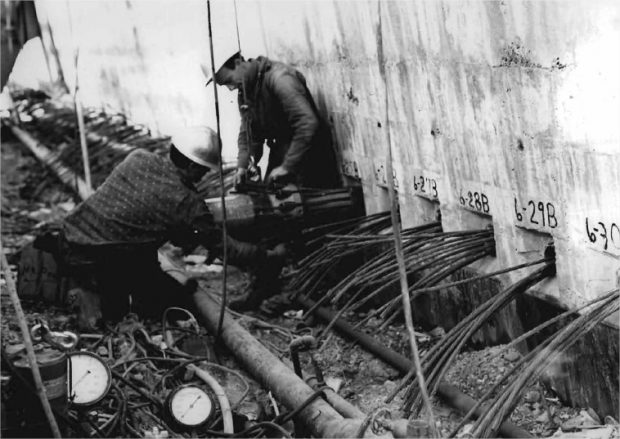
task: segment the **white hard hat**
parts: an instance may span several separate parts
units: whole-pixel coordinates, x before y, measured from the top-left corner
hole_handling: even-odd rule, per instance
[[[186,127],[180,128],[172,134],[171,142],[178,150],[182,154],[190,160],[200,165],[214,169],[218,168],[220,163],[220,147],[217,134],[214,130],[206,126],[196,126],[192,127]]]

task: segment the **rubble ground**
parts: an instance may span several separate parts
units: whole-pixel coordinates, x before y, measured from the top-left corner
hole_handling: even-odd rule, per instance
[[[59,219],[76,204],[72,194],[49,176],[44,168],[15,142],[2,142],[2,246],[11,263],[15,265],[19,249],[33,239],[32,230]],[[388,405],[384,400],[398,385],[401,377],[397,371],[356,344],[334,333],[324,339],[318,351],[319,363],[326,380],[341,396],[367,413],[378,407],[388,407],[394,417],[402,416],[400,394]],[[539,382],[532,382],[511,416],[511,421],[538,437],[618,437],[617,423],[611,419],[600,420],[591,409],[567,407]],[[474,398],[481,396],[520,355],[514,350],[503,351],[501,345],[460,353],[447,375],[447,380]],[[301,310],[290,306],[274,314],[262,310],[238,316],[238,321],[284,362],[290,360],[288,345],[294,336],[311,333],[316,335],[322,327],[319,323],[309,327],[300,318]],[[224,372],[213,372],[222,383],[233,403],[248,395],[235,410],[250,419],[273,415],[278,408],[271,395],[241,369],[229,352],[216,348],[213,360],[241,374],[241,378]],[[40,319],[46,321],[52,330],[77,330],[76,314],[62,306],[51,306],[42,302],[22,300],[30,326]],[[204,258],[199,255],[182,261],[199,279],[202,287],[217,294],[221,292],[221,266],[204,266]],[[4,346],[16,345],[22,341],[13,308],[6,293],[6,280],[2,277],[2,341]],[[460,423],[461,415],[437,398],[433,398],[433,408],[442,436],[446,436]],[[406,355],[407,338],[404,327],[397,324],[377,335],[380,342]],[[96,351],[114,364],[128,351],[121,333],[115,333],[107,346],[102,342]],[[231,296],[240,295],[248,282],[247,275],[231,266],[228,273],[228,289]],[[126,437],[131,437],[136,433],[147,435],[159,423],[145,415],[134,421],[143,431],[126,431]],[[153,335],[161,333],[161,322],[144,322],[137,320],[132,322]],[[139,374],[145,381],[149,369],[136,367],[132,374]],[[431,335],[420,333],[421,348],[432,339]],[[374,323],[371,319],[363,330],[372,331]],[[307,355],[301,355],[302,361],[310,370]],[[458,437],[468,437],[466,425]],[[240,381],[249,383],[247,391]]]

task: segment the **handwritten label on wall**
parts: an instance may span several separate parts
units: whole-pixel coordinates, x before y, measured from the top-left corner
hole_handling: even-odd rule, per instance
[[[387,173],[386,168],[384,164],[375,165],[374,173],[375,177],[375,181],[377,185],[383,187],[388,188]],[[399,189],[399,182],[395,171],[393,168],[393,179],[395,191]]]
[[[354,178],[359,179],[361,178],[361,176],[357,162],[355,160],[351,160],[343,159],[342,164],[342,171],[344,175]]]
[[[489,202],[489,196],[481,190],[472,190],[471,185],[467,184],[468,188],[461,188],[458,199],[461,207],[484,215],[491,215],[491,208]]]
[[[437,177],[426,172],[418,170],[413,170],[413,190],[416,195],[432,200],[438,200],[438,190]]]
[[[599,221],[600,218],[586,217],[584,229],[589,242],[599,249],[620,257],[620,226],[618,222],[606,221]]]
[[[544,200],[530,199],[526,199],[522,204],[516,196],[514,198],[514,214],[517,225],[525,228],[550,231],[558,227],[558,214],[555,205],[551,202]]]

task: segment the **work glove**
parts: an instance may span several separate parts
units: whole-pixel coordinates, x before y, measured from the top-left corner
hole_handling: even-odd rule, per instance
[[[243,168],[238,168],[234,177],[234,179],[233,184],[235,189],[238,189],[238,187],[243,185],[246,181],[247,175],[247,169]]]
[[[274,168],[267,178],[266,183],[267,185],[271,184],[280,183],[285,183],[289,181],[293,178],[293,174],[282,166],[277,166],[279,167]]]
[[[268,260],[273,261],[283,262],[287,255],[288,255],[288,251],[287,247],[284,243],[280,243],[271,249],[266,250]]]

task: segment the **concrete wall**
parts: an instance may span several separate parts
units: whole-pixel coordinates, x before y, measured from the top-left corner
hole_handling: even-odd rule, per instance
[[[389,123],[395,156],[394,163],[404,222],[410,226],[431,220],[439,209],[445,230],[468,229],[492,224],[496,231],[498,257],[479,264],[478,270],[489,271],[540,257],[547,242],[553,240],[556,246],[558,277],[539,288],[537,293],[571,306],[617,286],[620,275],[620,98],[620,5],[613,1],[528,2],[514,1],[384,1],[381,6],[382,30],[379,35],[379,5],[378,1],[239,2],[242,9],[255,11],[250,16],[261,23],[266,54],[296,65],[305,75],[331,122],[343,155],[343,166],[348,174],[360,173],[369,212],[386,209],[385,173],[386,141],[385,93],[389,95]],[[381,36],[386,55],[387,82],[382,80],[377,57]],[[504,277],[505,283],[523,276],[522,271]]]

